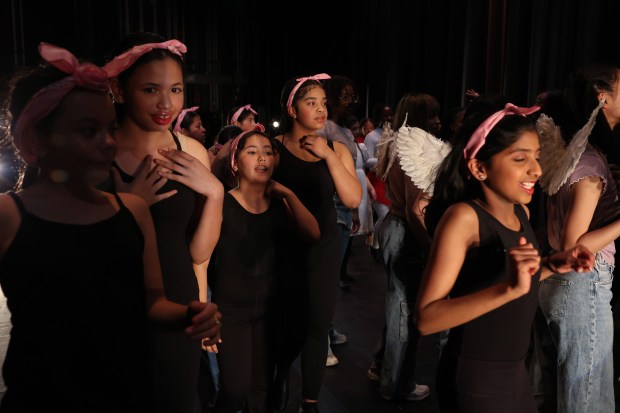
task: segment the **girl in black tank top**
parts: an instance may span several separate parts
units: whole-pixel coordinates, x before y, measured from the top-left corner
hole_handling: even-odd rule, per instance
[[[474,104],[448,156],[439,165],[433,193],[425,214],[426,225],[433,240],[417,303],[417,327],[423,335],[450,329],[449,338],[438,365],[437,386],[441,412],[532,412],[537,412],[524,360],[528,348],[539,280],[556,272],[589,269],[593,264],[593,256],[583,245],[547,257],[541,262],[535,236],[528,220],[528,213],[524,206],[532,199],[534,184],[542,173],[537,158],[539,150],[538,136],[533,121],[525,116],[538,108],[518,108],[510,104],[504,106],[482,100]]]
[[[283,293],[279,297],[283,311],[278,330],[283,336],[279,340],[277,377],[275,385],[276,391],[274,409],[284,410],[288,401],[288,374],[290,365],[301,352],[302,380],[302,412],[315,412],[326,362],[328,333],[334,314],[339,288],[340,253],[337,239],[335,210],[333,198],[335,192],[347,207],[356,208],[361,200],[361,190],[351,155],[344,145],[338,142],[331,143],[314,133],[325,125],[327,117],[325,92],[319,80],[329,78],[328,74],[319,75],[289,80],[282,91],[281,102],[283,113],[283,135],[277,137],[280,155],[274,178],[295,192],[318,221],[321,232],[321,239],[315,244],[292,243],[288,246],[289,256],[295,260],[295,268],[291,270],[291,277],[283,281]]]
[[[261,131],[249,131],[243,133],[231,143],[232,170],[238,177],[239,185],[226,194],[221,236],[209,265],[209,280],[213,298],[226,318],[221,334],[222,342],[216,346],[220,376],[220,386],[216,403],[214,408],[216,412],[237,412],[247,403],[249,412],[272,412],[268,395],[271,387],[274,369],[276,340],[274,336],[275,298],[280,278],[292,276],[286,269],[287,254],[285,246],[298,238],[308,241],[317,241],[320,235],[318,222],[291,190],[270,179],[274,168],[275,142]]]

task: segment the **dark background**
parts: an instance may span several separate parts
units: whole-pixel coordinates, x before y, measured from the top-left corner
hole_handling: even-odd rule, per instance
[[[620,64],[620,37],[618,31],[620,1],[606,0],[386,0],[306,2],[282,0],[286,6],[276,6],[272,1],[227,0],[107,0],[63,0],[42,2],[38,0],[0,0],[0,75],[5,78],[16,69],[38,63],[37,44],[43,40],[67,48],[77,56],[102,63],[102,58],[124,34],[135,31],[154,31],[168,38],[176,38],[188,45],[186,106],[199,105],[208,138],[213,138],[225,121],[226,114],[231,107],[249,103],[259,112],[259,121],[268,124],[280,117],[279,100],[281,89],[288,78],[319,73],[340,74],[351,77],[357,85],[361,99],[358,114],[361,118],[370,112],[374,104],[385,101],[395,106],[402,95],[410,91],[426,92],[438,98],[443,110],[464,104],[466,89],[502,93],[519,105],[532,104],[540,91],[562,86],[566,75],[579,66],[595,61]]]

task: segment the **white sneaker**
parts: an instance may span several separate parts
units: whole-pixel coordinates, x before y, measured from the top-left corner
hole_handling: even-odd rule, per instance
[[[330,344],[332,345],[336,345],[343,344],[347,342],[347,337],[346,335],[339,332],[333,328],[332,327],[329,331]]]
[[[425,385],[416,384],[415,388],[408,394],[403,397],[405,400],[414,401],[419,401],[424,399],[428,397],[430,393],[430,390],[429,386]]]
[[[326,362],[326,366],[328,367],[333,366],[338,364],[339,362],[337,358],[333,353],[329,353],[327,356]]]

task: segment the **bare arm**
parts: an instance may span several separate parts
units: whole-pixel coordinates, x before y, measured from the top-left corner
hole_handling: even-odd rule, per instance
[[[599,177],[593,176],[581,180],[575,183],[571,187],[571,196],[569,208],[567,212],[560,247],[566,249],[573,247],[578,244],[584,244],[590,251],[597,252],[620,236],[620,221],[617,220],[605,226],[595,230],[589,231],[589,227],[591,223],[597,205],[603,190],[603,183]],[[607,184],[615,184],[611,182]]]
[[[154,225],[148,207],[143,199],[133,194],[119,194],[123,202],[134,216],[144,236],[144,250],[143,254],[144,272],[144,282],[146,290],[148,316],[151,321],[168,328],[184,328],[186,333],[193,339],[199,339],[208,338],[210,343],[215,343],[219,337],[220,322],[221,316],[215,304],[211,303],[201,303],[195,300],[187,305],[175,303],[166,299],[164,294],[163,283],[156,242]]]

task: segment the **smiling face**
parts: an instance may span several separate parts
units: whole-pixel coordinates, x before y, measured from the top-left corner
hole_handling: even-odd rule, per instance
[[[117,127],[115,110],[112,102],[108,95],[90,91],[76,90],[67,95],[57,109],[58,115],[53,122],[49,136],[41,139],[43,151],[40,162],[43,174],[50,179],[57,183],[80,182],[89,185],[95,185],[107,179],[112,162],[116,153],[116,141],[114,137]]]
[[[176,118],[182,109],[184,101],[184,93],[183,72],[178,62],[171,58],[151,61],[138,67],[128,80],[123,91],[123,101],[127,119],[146,131],[164,131],[168,129],[172,120]]]
[[[526,204],[530,202],[534,193],[534,185],[543,173],[538,162],[540,148],[537,132],[527,131],[520,135],[514,143],[507,148],[491,157],[490,161],[486,164],[470,168],[474,177],[479,179],[483,176],[482,182],[483,190],[489,203],[491,198],[512,204]],[[471,160],[471,164],[476,164],[476,160]]]
[[[268,183],[273,173],[274,163],[274,151],[270,140],[262,135],[254,134],[246,139],[243,148],[238,149],[235,157],[236,161],[232,169],[236,168],[240,181]]]

